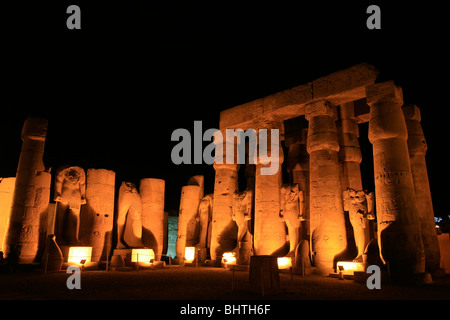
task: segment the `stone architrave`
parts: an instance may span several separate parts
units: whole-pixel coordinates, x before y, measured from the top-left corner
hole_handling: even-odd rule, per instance
[[[165,215],[164,211],[165,197],[165,181],[161,179],[146,178],[140,180],[140,185],[139,189],[142,206],[142,226],[143,230],[142,235],[142,242],[145,247],[153,249],[155,254],[156,260],[160,260],[163,253],[164,239],[167,238],[167,231],[164,227]]]
[[[422,128],[420,123],[421,119],[420,109],[414,105],[406,105],[402,107],[405,118],[408,134],[408,138],[407,142],[411,164],[411,170],[414,182],[417,211],[419,220],[421,235],[425,253],[425,270],[429,272],[434,272],[440,267],[440,255],[439,244],[436,231],[436,225],[434,219],[434,213],[431,195],[425,156],[427,149],[427,145]]]
[[[13,197],[16,177],[10,177],[8,178],[0,178],[0,251],[6,251],[7,247],[6,246],[6,234],[9,223]]]
[[[73,246],[80,245],[79,241],[80,219],[81,206],[86,203],[85,184],[85,171],[81,167],[69,166],[65,166],[58,169],[56,173],[54,188],[54,200],[57,204],[56,226],[57,224],[56,241],[60,244],[67,244]]]
[[[86,203],[82,208],[81,230],[80,230],[82,242],[92,247],[92,254],[91,261],[95,262],[105,260],[111,251],[112,243],[112,237],[114,222],[115,188],[115,171],[104,169],[94,169],[92,168],[87,170],[86,181]]]
[[[238,227],[238,234],[237,238],[238,246],[235,250],[238,254],[237,258],[238,264],[244,264],[248,265],[252,254],[252,238],[253,238],[249,231],[249,223],[251,219],[253,199],[253,192],[250,190],[246,190],[242,192],[235,192],[233,196],[233,203],[232,218],[236,223]]]
[[[51,175],[49,171],[45,167],[43,161],[43,157],[47,128],[47,120],[36,118],[27,118],[22,129],[22,147],[17,170],[13,201],[6,243],[8,253],[14,250],[13,255],[17,256],[18,263],[23,264],[30,264],[35,261],[39,261],[43,252],[46,240],[47,213],[50,197]]]
[[[120,186],[117,204],[117,244],[116,249],[133,248],[143,248],[142,239],[142,207],[140,195],[134,183],[124,181]]]
[[[256,164],[255,183],[255,207],[254,230],[254,250],[256,255],[271,255],[282,256],[286,253],[287,247],[285,223],[279,218],[280,208],[280,190],[282,183],[282,172],[281,168],[284,158],[283,150],[279,140],[277,143],[267,142],[267,155],[273,159],[269,160],[274,163],[264,164],[261,158],[261,153],[258,154],[258,163]],[[282,123],[274,121],[272,123],[266,122],[268,128],[266,136],[271,137],[271,128],[281,130]],[[278,171],[274,174],[262,175],[261,168],[278,166]],[[273,150],[271,150],[272,145],[278,147],[278,158],[269,156]],[[261,142],[260,132],[261,126],[258,130],[258,141]],[[259,142],[258,148],[260,152],[261,145]]]
[[[384,263],[389,263],[391,273],[411,274],[425,272],[425,256],[420,231],[413,177],[411,172],[410,159],[407,142],[407,129],[404,116],[401,107],[403,103],[402,89],[394,85],[393,80],[366,87],[366,102],[370,106],[369,139],[373,146],[376,206],[378,229],[378,238],[381,257]]]
[[[307,149],[310,155],[310,214],[311,244],[314,263],[320,274],[327,274],[334,271],[336,261],[344,254],[347,247],[346,229],[342,198],[338,157],[339,146],[335,121],[336,117],[336,108],[332,105],[325,101],[319,101],[306,105],[306,118],[309,122],[307,145]]]
[[[185,255],[185,248],[188,247],[195,246],[198,242],[198,210],[200,202],[200,187],[194,185],[182,186],[179,211],[178,230],[178,236],[176,246],[176,252],[177,258],[182,259]]]

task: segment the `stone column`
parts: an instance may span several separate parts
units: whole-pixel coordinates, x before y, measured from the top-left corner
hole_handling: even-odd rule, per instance
[[[310,234],[310,209],[309,200],[310,194],[309,190],[310,186],[310,159],[308,151],[307,153],[306,140],[307,142],[308,129],[304,128],[301,132],[301,134],[296,137],[286,137],[285,146],[288,147],[287,166],[287,170],[290,176],[290,182],[293,184],[298,184],[299,188],[303,193],[304,203],[304,210],[303,215],[306,220],[302,222],[302,226],[300,232],[300,240],[309,240]]]
[[[238,190],[238,164],[219,164],[215,163],[214,166],[215,172],[214,195],[214,202],[212,214],[211,228],[211,239],[210,250],[211,260],[215,260],[220,261],[223,253],[232,251],[237,246],[237,235],[238,229],[236,224],[232,219],[232,212],[233,196],[234,192]]]
[[[358,139],[359,135],[359,127],[354,112],[354,102],[341,104],[338,108],[338,120],[336,123],[340,148],[338,154],[340,170],[341,186],[344,193],[349,188],[358,191],[363,191],[360,166],[362,157]],[[347,257],[353,259],[362,259],[362,255],[366,247],[369,243],[371,239],[371,229],[372,225],[366,215],[360,213],[360,211],[351,210],[348,214],[351,226],[348,226],[347,234],[348,244],[348,252],[353,251],[351,244],[355,243],[357,254]],[[345,212],[349,209],[344,205]]]
[[[305,116],[309,123],[307,149],[310,155],[310,209],[311,247],[315,265],[321,274],[327,274],[334,271],[336,261],[344,254],[347,247],[346,231],[340,180],[338,156],[339,147],[335,122],[336,118],[336,108],[325,101],[318,101],[313,103],[306,105]]]
[[[14,194],[9,227],[6,240],[8,253],[9,255],[12,249],[17,256],[18,262],[22,264],[29,264],[39,259],[38,249],[43,251],[46,240],[47,212],[50,197],[51,174],[46,169],[43,162],[43,157],[47,128],[47,119],[29,118],[25,122],[22,131],[22,147],[17,170]]]
[[[176,254],[179,259],[185,255],[185,248],[188,246],[195,246],[198,242],[198,233],[196,234],[198,222],[198,209],[200,201],[199,194],[200,196],[200,186],[189,185],[182,187],[180,202],[178,226],[178,237],[176,245]]]
[[[115,189],[115,172],[107,169],[91,169],[87,169],[86,180],[86,204],[82,206],[81,217],[81,227],[80,231],[82,242],[92,246],[92,261],[98,261],[105,260],[110,253],[112,245],[112,238],[114,219]]]
[[[255,181],[255,207],[254,230],[254,250],[256,255],[271,255],[282,256],[288,252],[286,237],[286,232],[285,223],[281,220],[280,213],[280,191],[282,184],[282,172],[281,168],[284,158],[283,151],[279,140],[273,146],[278,148],[278,157],[274,158],[271,153],[272,143],[270,140],[272,129],[281,129],[282,123],[271,123],[265,127],[270,127],[267,131],[267,153],[272,163],[264,164],[264,159],[261,159],[261,128],[258,129],[258,163],[256,164]],[[262,169],[271,166],[278,169],[275,174],[262,174]]]
[[[362,159],[358,138],[359,136],[359,131],[358,124],[354,116],[354,105],[352,101],[339,106],[338,111],[338,120],[336,124],[340,149],[339,148],[338,157],[340,162],[341,180],[341,186],[342,190],[346,190],[347,188],[351,188],[355,190],[362,190],[362,184],[360,166]]]
[[[401,107],[403,103],[402,89],[394,85],[392,81],[366,86],[367,103],[370,107],[369,126],[369,139],[373,146],[376,208],[378,227],[378,237],[381,257],[385,263],[389,262],[391,272],[410,274],[424,272],[424,251],[420,233],[413,178],[411,172],[410,161],[407,142],[407,130],[404,116]]]
[[[425,271],[434,272],[439,268],[440,262],[440,253],[434,218],[434,213],[429,183],[425,155],[427,150],[427,146],[423,131],[420,123],[421,119],[420,109],[414,105],[407,105],[402,108],[405,118],[408,134],[408,139],[407,141],[415,190],[417,212],[420,226],[421,235],[425,253]]]
[[[238,228],[236,224],[232,219],[233,192],[238,191],[238,174],[239,166],[236,155],[237,149],[235,139],[231,141],[227,140],[226,129],[221,130],[222,135],[222,139],[214,140],[215,146],[215,159],[214,166],[215,172],[214,195],[214,201],[211,224],[211,233],[210,252],[211,260],[220,262],[224,252],[230,252],[237,246],[237,236]],[[234,164],[228,164],[226,160],[226,152],[232,148],[234,151]]]
[[[167,236],[167,231],[164,227],[165,215],[164,211],[165,191],[165,181],[161,179],[146,178],[140,180],[140,185],[139,190],[141,198],[142,207],[142,211],[141,215],[142,219],[142,242],[145,247],[153,249],[157,260],[161,260],[161,255],[163,251],[164,240]]]
[[[9,223],[13,198],[16,178],[14,177],[10,177],[8,178],[0,178],[0,251],[4,252],[7,250],[6,243],[6,234]]]

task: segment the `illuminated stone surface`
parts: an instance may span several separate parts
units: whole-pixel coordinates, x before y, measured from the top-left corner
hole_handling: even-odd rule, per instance
[[[335,121],[336,117],[336,108],[324,100],[306,106],[306,118],[309,122],[307,149],[310,155],[310,212],[311,244],[314,263],[320,273],[325,274],[334,271],[335,263],[340,255],[344,254],[347,247],[347,241],[342,196],[338,156],[339,146]]]
[[[425,157],[427,146],[422,127],[420,123],[421,119],[420,109],[414,105],[406,105],[402,107],[405,118],[408,135],[407,143],[411,164],[411,170],[414,182],[416,200],[416,204],[420,227],[421,235],[425,253],[425,267],[426,271],[432,272],[439,268],[440,258],[439,243],[437,238],[432,200],[429,183]]]
[[[299,243],[299,230],[301,222],[305,220],[303,216],[304,209],[304,199],[303,192],[299,189],[297,184],[293,185],[286,184],[281,187],[280,210],[280,215],[282,219],[286,224],[288,228],[289,239],[290,247],[288,256],[295,256],[295,250]]]
[[[398,273],[419,273],[425,271],[425,258],[423,246],[421,239],[418,214],[416,206],[414,183],[411,172],[410,159],[407,142],[407,130],[404,116],[401,107],[403,103],[402,90],[391,82],[385,82],[366,87],[367,103],[370,107],[369,134],[369,139],[373,146],[374,173],[379,245],[383,261],[390,264],[391,272]]]
[[[122,182],[119,192],[117,204],[117,249],[130,248],[143,248],[142,239],[142,211],[141,198],[135,185],[130,182]]]
[[[214,196],[214,204],[212,217],[211,244],[210,251],[211,259],[220,261],[224,252],[232,251],[237,246],[237,225],[232,219],[232,205],[234,192],[238,190],[238,165],[220,164],[214,164],[215,173]]]
[[[6,239],[7,253],[13,250],[17,256],[19,263],[28,264],[40,258],[46,242],[47,211],[50,198],[51,175],[48,169],[44,166],[43,159],[44,150],[47,128],[47,120],[35,118],[27,118],[22,129],[22,147],[17,170],[14,194],[9,226]]]
[[[199,220],[199,241],[197,246],[200,250],[200,255],[199,260],[203,261],[207,259],[207,250],[210,246],[211,238],[211,225],[212,213],[214,202],[214,194],[208,194],[201,199],[198,210]]]
[[[6,238],[6,234],[9,222],[14,191],[15,185],[15,177],[11,177],[7,178],[0,178],[0,251],[5,252],[7,248],[5,242]]]
[[[194,247],[198,242],[198,209],[200,202],[200,186],[189,185],[187,186],[183,186],[181,192],[178,225],[178,237],[176,247],[176,252],[177,258],[184,257],[186,247]]]
[[[58,244],[67,244],[72,246],[79,245],[80,216],[81,206],[86,203],[86,182],[85,172],[82,168],[73,166],[65,166],[58,169],[56,173],[54,188],[54,200],[57,204],[56,221],[56,236]]]
[[[253,242],[253,238],[249,231],[249,224],[251,219],[253,199],[253,192],[250,190],[246,190],[242,192],[235,192],[233,196],[233,204],[232,217],[233,221],[235,221],[238,228],[238,233],[237,240],[238,244],[237,249],[238,255],[237,260],[238,264],[244,264],[248,265],[253,252],[252,247]]]
[[[349,217],[353,230],[354,237],[357,250],[357,256],[353,259],[359,262],[363,262],[363,255],[366,248],[370,241],[369,219],[374,220],[373,209],[374,206],[373,201],[373,193],[367,193],[363,190],[356,190],[349,188],[343,192],[344,210],[349,212]]]
[[[165,199],[165,181],[161,179],[147,178],[141,180],[139,190],[142,206],[142,226],[143,230],[142,235],[142,242],[145,247],[153,249],[153,250],[156,255],[156,259],[159,260],[163,251],[164,240],[167,236],[167,231],[164,227],[165,215],[164,209]]]
[[[82,206],[81,237],[82,243],[92,247],[92,261],[96,261],[105,260],[111,249],[114,218],[115,190],[115,171],[104,169],[87,169],[86,188],[86,204]]]
[[[279,154],[278,159],[270,159],[274,163],[266,164],[261,163],[260,155],[258,158],[258,163],[256,164],[255,183],[255,204],[254,239],[254,249],[256,255],[277,255],[281,256],[285,254],[287,250],[286,245],[286,235],[285,224],[280,218],[280,190],[282,183],[282,172],[281,168],[284,158],[283,150],[279,141],[275,144],[279,149]],[[278,166],[278,170],[276,174],[265,175],[261,174],[261,168],[272,166]],[[282,125],[274,121],[269,121],[264,124],[265,128],[281,129]],[[267,142],[267,152],[270,156],[272,143]]]

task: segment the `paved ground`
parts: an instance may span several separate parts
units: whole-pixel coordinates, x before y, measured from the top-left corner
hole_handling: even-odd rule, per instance
[[[79,299],[122,300],[264,300],[315,300],[319,299],[346,300],[392,300],[437,300],[441,299],[450,300],[450,276],[439,279],[430,284],[420,286],[416,285],[383,284],[380,290],[369,290],[364,283],[359,283],[352,280],[339,280],[334,278],[311,275],[306,276],[294,275],[292,282],[289,274],[280,274],[281,285],[285,292],[264,297],[251,291],[249,285],[248,272],[235,271],[234,291],[232,288],[232,272],[221,268],[193,267],[184,267],[174,266],[170,269],[144,270],[124,272],[112,271],[85,271],[81,273],[81,289],[69,290],[66,285],[66,280],[70,275],[63,272],[44,274],[38,271],[19,272],[4,274],[0,274],[0,299],[12,299],[75,300]]]

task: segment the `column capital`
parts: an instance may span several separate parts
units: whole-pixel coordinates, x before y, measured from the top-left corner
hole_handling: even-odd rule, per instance
[[[366,86],[366,103],[371,107],[376,103],[381,101],[385,102],[386,101],[390,101],[395,102],[402,106],[403,102],[403,97],[402,88],[395,85],[393,81],[388,81],[384,82]]]
[[[337,111],[335,106],[329,102],[325,100],[318,100],[320,101],[315,101],[310,103],[305,106],[305,116],[306,120],[310,121],[313,118],[319,116],[329,116],[335,119],[336,121],[337,117]]]

